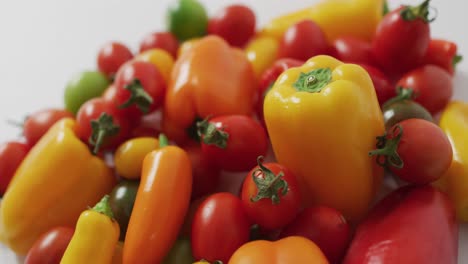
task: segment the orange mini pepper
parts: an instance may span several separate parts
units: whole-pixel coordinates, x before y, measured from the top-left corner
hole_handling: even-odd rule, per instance
[[[203,119],[210,115],[233,114],[248,115],[252,114],[257,92],[255,75],[251,65],[244,51],[229,46],[227,42],[217,36],[207,36],[196,41],[191,48],[181,54],[174,66],[166,95],[163,114],[163,130],[171,139],[179,143],[187,137],[186,129],[190,127],[198,117]]]
[[[252,241],[241,246],[232,256],[228,263],[229,264],[272,264],[295,263],[329,264],[327,259],[317,245],[311,241],[305,238],[297,236],[290,236],[274,242],[263,240]]]
[[[176,146],[167,146],[167,140],[164,136],[160,136],[160,148],[149,153],[143,161],[142,176],[127,230],[123,252],[123,264],[146,263],[160,263],[168,253],[176,240],[189,206],[192,186],[192,173],[191,162],[187,153],[182,149]]]

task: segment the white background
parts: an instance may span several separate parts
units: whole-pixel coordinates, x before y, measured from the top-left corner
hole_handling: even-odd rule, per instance
[[[28,114],[42,108],[63,106],[63,93],[65,84],[74,73],[89,69],[95,69],[95,60],[97,51],[102,44],[112,40],[122,41],[136,51],[143,36],[151,31],[164,30],[165,12],[170,0],[141,0],[137,1],[123,0],[28,0],[0,0],[0,142],[15,139],[20,131],[16,128],[9,126],[5,121],[9,119],[20,120]],[[431,24],[432,35],[452,40],[458,43],[460,52],[466,55],[468,61],[467,5],[465,0],[433,0],[432,5],[438,9],[438,19]],[[316,0],[298,0],[282,1],[266,0],[246,1],[212,0],[202,0],[211,15],[222,7],[234,2],[247,4],[256,11],[259,27],[274,16],[313,4]],[[455,97],[468,100],[468,62],[462,62],[458,67]],[[0,264],[16,263],[15,258],[0,245]],[[468,245],[468,228],[463,227],[460,249]],[[390,5],[394,7],[400,4],[416,4],[422,1],[390,1]],[[460,263],[468,263],[468,253],[460,251]]]

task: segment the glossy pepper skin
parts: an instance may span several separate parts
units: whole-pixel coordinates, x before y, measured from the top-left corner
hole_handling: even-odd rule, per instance
[[[176,239],[184,220],[185,215],[188,209],[191,195],[192,181],[192,173],[191,162],[187,153],[181,148],[174,146],[165,146],[167,141],[160,138],[161,148],[150,152],[145,158],[143,162],[142,175],[135,202],[126,233],[123,255],[123,264],[144,263],[160,263],[169,252]]]
[[[358,227],[343,264],[373,263],[390,264],[396,263],[403,264],[423,263],[428,264],[457,264],[458,248],[458,227],[453,206],[446,195],[430,186],[415,187],[405,186],[391,193],[377,204],[366,219]]]
[[[250,115],[253,110],[257,90],[255,76],[251,65],[243,51],[229,46],[226,41],[217,36],[207,36],[196,41],[191,48],[181,54],[174,66],[165,101],[163,115],[163,130],[171,139],[179,143],[183,142],[187,137],[186,129],[192,125],[196,118],[203,119],[210,115],[237,114]]]
[[[245,51],[248,59],[251,63],[254,71],[257,78],[259,78],[262,74],[278,57],[279,41],[273,37],[265,36],[257,36],[249,42],[245,48]]]
[[[61,260],[60,264],[78,264],[85,263],[94,264],[111,263],[118,242],[120,230],[117,222],[113,219],[113,215],[109,203],[109,198],[106,194],[96,206],[81,213],[76,226],[74,234]]]
[[[382,17],[383,5],[384,0],[321,0],[320,2],[310,7],[278,17],[272,20],[263,28],[262,33],[269,36],[273,36],[279,39],[289,27],[304,19],[312,20],[319,25],[325,34],[330,44],[337,38],[346,35],[355,37],[370,41],[374,35],[378,24]]]
[[[290,236],[274,242],[263,240],[252,241],[241,246],[232,256],[228,263],[229,264],[272,264],[295,263],[302,263],[325,264],[329,263],[317,245],[316,245],[311,241],[303,237],[295,236]]]
[[[115,183],[115,177],[102,159],[92,155],[86,144],[82,142],[76,134],[77,126],[74,120],[66,118],[53,125],[31,150],[18,169],[5,195],[0,208],[0,235],[1,241],[8,245],[12,250],[19,254],[25,254],[40,235],[56,226],[74,226],[82,211],[96,203],[105,194],[111,191]]]
[[[458,219],[464,222],[468,222],[468,145],[466,138],[468,131],[468,104],[460,101],[452,101],[441,114],[440,122],[440,126],[449,139],[454,152],[452,163],[448,171],[435,185],[439,187],[448,194],[455,207]]]
[[[362,67],[352,64],[345,64],[329,56],[321,55],[309,59],[303,66],[287,70],[281,74],[264,99],[264,113],[266,125],[277,161],[290,169],[298,178],[304,206],[319,204],[329,206],[341,211],[345,217],[352,222],[360,219],[368,210],[370,203],[381,183],[383,171],[367,153],[375,148],[376,137],[384,133],[384,125],[382,115],[372,82],[368,74]]]

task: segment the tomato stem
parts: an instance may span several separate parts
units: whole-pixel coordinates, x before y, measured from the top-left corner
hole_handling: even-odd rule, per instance
[[[394,126],[390,135],[384,134],[383,136],[377,137],[378,142],[377,143],[377,149],[369,152],[369,156],[377,156],[376,160],[379,165],[383,167],[391,166],[399,169],[403,168],[404,164],[403,160],[402,160],[397,151],[401,138],[403,135],[403,128],[398,124]]]
[[[114,216],[110,206],[109,199],[109,195],[105,195],[92,209],[92,210],[103,214],[107,216],[112,219],[114,219]]]
[[[159,147],[161,148],[165,147],[169,145],[169,141],[166,135],[165,137],[165,134],[161,133],[160,133],[159,136]]]
[[[132,82],[124,87],[125,89],[130,91],[130,98],[125,102],[121,105],[120,104],[119,108],[126,108],[132,105],[136,105],[140,111],[144,113],[148,113],[150,109],[151,104],[153,103],[153,99],[145,90],[141,83],[139,79],[134,79]]]
[[[408,100],[412,100],[415,98],[415,94],[413,89],[409,88],[405,88],[400,86],[396,88],[396,91],[397,95],[389,100],[383,104],[383,108],[387,107],[392,104],[394,103],[403,101]]]
[[[404,21],[412,21],[418,19],[420,19],[426,23],[429,23],[435,20],[435,17],[430,19],[428,18],[429,14],[429,8],[430,8],[429,4],[430,0],[425,0],[424,2],[417,6],[407,6],[401,10],[400,14]]]
[[[331,69],[327,68],[319,68],[306,73],[301,72],[297,80],[293,85],[298,91],[303,91],[313,93],[320,92],[331,80],[332,73]]]
[[[272,200],[272,204],[276,204],[280,203],[280,199],[279,192],[283,197],[289,191],[288,184],[283,178],[284,174],[282,171],[276,175],[269,169],[263,165],[263,156],[259,156],[257,159],[258,166],[259,168],[253,171],[252,175],[251,175],[254,182],[257,187],[257,193],[255,197],[251,197],[249,201],[256,202],[262,199],[266,198]],[[263,177],[260,176],[263,175]]]
[[[463,60],[463,56],[458,54],[457,55],[456,54],[452,60],[452,63],[453,67],[457,67],[455,66]]]
[[[227,146],[227,142],[229,138],[229,134],[221,129],[216,128],[215,124],[211,123],[208,121],[209,117],[208,117],[203,120],[198,122],[197,123],[197,128],[198,134],[202,140],[203,143],[209,145],[214,145],[224,150]]]
[[[104,112],[103,112],[97,120],[92,120],[91,123],[92,133],[88,141],[91,146],[94,146],[92,152],[95,156],[98,153],[101,146],[104,142],[106,138],[113,136],[119,133],[120,127],[113,123],[113,117]]]

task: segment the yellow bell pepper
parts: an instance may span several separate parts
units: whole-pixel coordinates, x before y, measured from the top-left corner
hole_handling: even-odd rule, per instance
[[[370,41],[373,37],[378,24],[382,17],[384,2],[383,0],[322,0],[322,1],[310,7],[278,17],[269,22],[262,30],[262,34],[275,37],[279,39],[289,27],[303,20],[312,20],[320,26],[330,43],[338,37],[345,35],[350,35]]]
[[[246,54],[248,59],[252,65],[254,72],[258,80],[263,73],[263,72],[273,64],[276,60],[278,56],[279,42],[278,40],[272,37],[264,36],[256,36],[253,40],[249,42],[245,49]]]
[[[383,171],[367,153],[376,147],[376,137],[384,133],[384,124],[380,108],[372,82],[367,72],[358,65],[343,63],[329,56],[321,55],[309,59],[303,66],[287,70],[280,75],[264,100],[264,112],[266,124],[277,161],[290,169],[299,180],[305,207],[315,204],[327,205],[339,210],[351,221],[356,221],[364,216],[381,183]]]
[[[118,224],[113,217],[113,215],[109,203],[109,196],[105,195],[102,199],[94,208],[84,211],[79,218],[72,238],[64,253],[60,263],[63,264],[79,264],[83,263],[92,264],[111,264],[113,259],[114,254],[119,238],[120,229]]]
[[[453,202],[456,210],[457,216],[460,221],[468,222],[468,142],[467,138],[468,134],[468,103],[457,101],[452,101],[441,114],[440,122],[440,126],[450,140],[453,150],[453,158],[451,166],[446,174],[438,181],[434,185],[446,192]]]
[[[56,226],[74,226],[82,211],[99,201],[102,196],[111,191],[115,183],[115,178],[111,170],[101,158],[92,155],[87,145],[82,142],[75,133],[77,126],[74,120],[66,118],[59,121],[52,127],[48,131],[30,151],[18,169],[5,195],[0,208],[0,239],[15,252],[19,254],[25,254],[40,235]]]
[[[171,54],[166,51],[162,49],[154,48],[156,49],[152,49],[142,52],[144,53],[138,54],[134,59],[138,61],[143,61],[151,63],[156,66],[156,67],[160,72],[165,80],[166,84],[169,83],[170,74],[174,65],[174,60]]]

